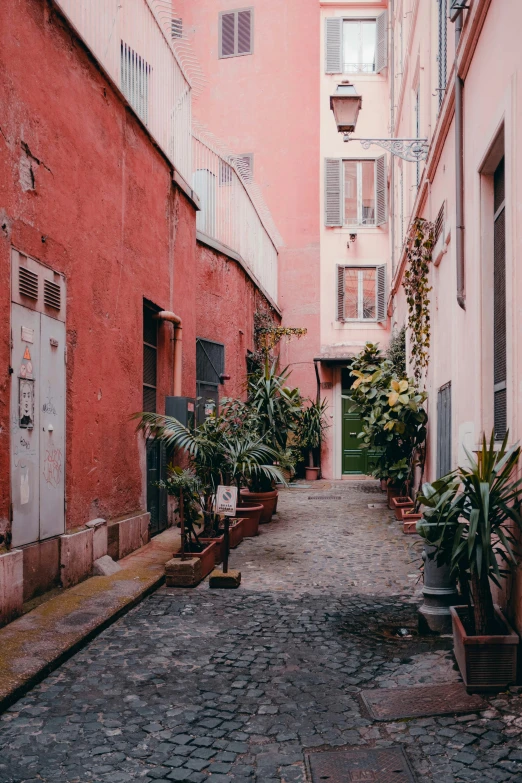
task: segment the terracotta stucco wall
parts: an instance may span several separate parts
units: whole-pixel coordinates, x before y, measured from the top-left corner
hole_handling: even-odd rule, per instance
[[[184,320],[183,392],[192,395],[195,381],[195,289],[186,283],[193,277],[195,258],[195,209],[172,184],[172,171],[131,111],[105,79],[86,50],[45,0],[14,0],[4,7],[0,36],[0,167],[3,173],[0,183],[0,458],[1,518],[6,521],[9,511],[9,377],[10,250],[12,246],[64,274],[67,280],[67,352],[66,475],[67,528],[76,527],[97,516],[110,518],[145,506],[141,446],[128,415],[142,409],[142,307],[144,297],[162,308],[176,311]],[[158,398],[160,407],[165,394],[172,393],[172,326],[160,327]],[[28,189],[27,168],[33,171],[34,186]]]

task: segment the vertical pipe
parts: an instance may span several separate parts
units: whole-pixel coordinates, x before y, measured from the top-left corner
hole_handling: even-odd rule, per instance
[[[389,71],[390,77],[390,136],[394,138],[395,134],[394,104],[395,96],[395,87],[394,83],[395,77],[395,71],[394,18],[394,0],[390,0],[389,7],[389,18],[391,27],[389,55],[390,63]],[[392,279],[395,272],[395,211],[394,207],[395,185],[395,164],[393,154],[390,161],[391,168],[390,177],[390,196],[389,200],[390,208],[389,220],[390,230]]]
[[[465,228],[464,223],[464,149],[463,126],[463,92],[464,84],[458,73],[457,52],[462,29],[462,12],[455,19],[455,118],[456,182],[456,243],[457,301],[460,307],[465,310],[465,258],[464,235]]]

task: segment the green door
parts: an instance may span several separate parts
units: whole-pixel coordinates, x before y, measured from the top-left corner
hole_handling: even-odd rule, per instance
[[[342,474],[366,474],[367,468],[367,451],[360,447],[361,440],[357,437],[362,430],[363,422],[357,412],[349,413],[352,403],[348,398],[343,396],[342,401]]]

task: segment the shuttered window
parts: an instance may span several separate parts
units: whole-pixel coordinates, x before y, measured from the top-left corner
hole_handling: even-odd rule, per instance
[[[502,439],[507,431],[507,363],[506,338],[506,274],[505,251],[505,171],[503,158],[494,173],[494,223],[493,242],[494,246],[493,275],[494,367],[494,426],[496,439]]]
[[[447,383],[438,390],[437,401],[437,478],[447,475],[451,470],[451,456],[452,444],[451,421],[451,383]]]
[[[380,265],[376,267],[361,267],[337,266],[337,320],[342,322],[359,321],[377,321],[381,322],[386,320],[386,265]]]
[[[157,368],[158,336],[158,321],[153,317],[156,311],[151,307],[145,303],[143,307],[143,411],[150,412],[156,412],[157,398],[156,399],[157,387]]]
[[[245,55],[253,53],[253,8],[247,8],[219,13],[219,59]]]
[[[387,187],[386,156],[384,155],[376,159],[353,160],[325,159],[325,226],[379,226],[387,222]]]
[[[385,11],[375,19],[359,19],[336,17],[330,17],[325,19],[325,73],[377,73],[381,71],[387,66],[388,52],[388,36],[387,15]]]
[[[171,23],[171,35],[173,39],[178,39],[183,37],[183,25],[182,18],[172,18]]]

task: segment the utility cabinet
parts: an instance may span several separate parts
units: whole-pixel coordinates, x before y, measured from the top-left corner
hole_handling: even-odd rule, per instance
[[[165,414],[175,418],[188,429],[193,430],[195,426],[195,409],[196,407],[194,398],[178,396],[169,396],[165,398]]]
[[[12,253],[11,356],[10,452],[11,463],[12,546],[24,545],[64,533],[65,527],[65,370],[66,344],[65,317],[66,292],[64,276],[13,249]]]

